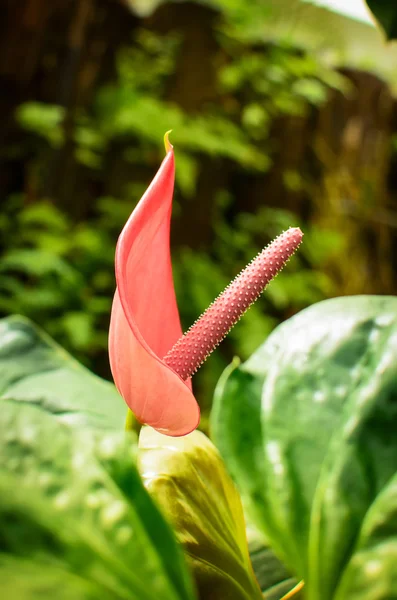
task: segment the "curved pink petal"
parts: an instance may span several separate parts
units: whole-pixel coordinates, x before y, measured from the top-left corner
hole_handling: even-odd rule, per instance
[[[112,372],[117,387],[127,404],[140,422],[150,425],[162,433],[175,436],[188,434],[197,427],[200,417],[199,408],[191,390],[191,383],[184,381],[161,360],[182,334],[173,283],[170,253],[170,225],[175,171],[174,154],[171,147],[155,177],[130,217],[119,238],[116,251],[116,277],[117,287],[112,308],[109,338],[109,353]]]

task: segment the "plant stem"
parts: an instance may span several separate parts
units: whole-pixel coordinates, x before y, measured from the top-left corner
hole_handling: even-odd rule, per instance
[[[128,431],[135,431],[138,437],[142,426],[136,418],[132,411],[129,408],[128,410],[125,423],[125,430]]]

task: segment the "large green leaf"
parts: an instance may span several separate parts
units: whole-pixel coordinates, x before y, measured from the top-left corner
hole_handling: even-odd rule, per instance
[[[203,433],[196,431],[182,438],[169,438],[149,428],[145,428],[141,431],[139,445],[139,457],[140,469],[145,486],[158,502],[172,524],[179,540],[183,546],[195,578],[201,600],[248,600],[261,599],[262,595],[253,573],[248,551],[243,512],[239,496],[215,447]]]
[[[366,0],[368,6],[384,30],[388,39],[397,39],[397,4],[395,0]]]
[[[39,329],[27,319],[18,316],[0,320],[0,399],[11,398],[15,401],[34,404],[55,415],[60,421],[73,425],[122,430],[126,412],[126,406],[113,385],[98,378],[78,363]]]
[[[41,407],[2,399],[0,414],[0,597],[27,600],[50,598],[77,600],[152,600],[157,597],[166,600],[193,600],[195,596],[181,550],[168,526],[143,486],[135,465],[136,446],[132,435],[98,432],[65,426]]]
[[[327,301],[307,309],[278,328],[250,360],[242,366],[229,368],[222,378],[217,389],[211,427],[215,440],[241,490],[252,519],[265,534],[278,554],[297,576],[306,580],[305,598],[311,600],[332,598],[345,567],[349,561],[367,511],[397,470],[397,334],[397,299],[385,297],[353,297]]]
[[[372,318],[368,323],[368,340],[361,359],[350,370],[358,370],[359,376],[355,389],[350,390],[340,424],[331,441],[318,483],[313,504],[310,535],[308,583],[308,597],[331,598],[338,579],[345,566],[346,558],[351,555],[352,549],[367,511],[397,471],[397,311],[397,299],[389,300],[379,299],[378,311],[372,313]],[[376,303],[372,299],[371,306],[375,309]]]

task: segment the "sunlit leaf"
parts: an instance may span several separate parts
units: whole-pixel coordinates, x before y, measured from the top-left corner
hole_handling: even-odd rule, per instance
[[[263,598],[255,580],[249,558],[243,513],[239,496],[227,473],[217,450],[203,433],[196,431],[184,437],[170,438],[147,427],[141,430],[139,445],[139,456],[140,470],[145,486],[156,500],[169,520],[183,546],[194,575],[201,600],[251,600]]]

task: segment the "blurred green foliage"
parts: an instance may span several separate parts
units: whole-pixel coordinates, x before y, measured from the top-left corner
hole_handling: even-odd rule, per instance
[[[110,313],[112,292],[114,288],[113,267],[113,252],[114,244],[110,234],[112,226],[107,217],[114,213],[109,208],[109,199],[103,199],[98,205],[98,215],[95,225],[87,223],[73,224],[68,217],[53,205],[45,201],[24,206],[22,196],[9,199],[8,209],[0,224],[2,239],[6,247],[0,262],[0,309],[2,313],[18,313],[29,316],[42,326],[62,344],[71,349],[81,358],[85,356],[86,363],[98,352],[106,349],[107,341],[106,325]],[[106,222],[106,227],[101,226]]]
[[[94,183],[112,181],[99,189],[111,192],[98,198],[78,219],[66,207],[60,208],[53,199],[43,197],[32,200],[27,193],[16,194],[7,199],[0,221],[1,248],[0,269],[0,310],[1,314],[20,313],[31,318],[89,367],[101,374],[107,374],[107,333],[114,285],[113,264],[115,244],[124,223],[155,172],[162,156],[160,145],[164,132],[171,129],[177,162],[175,220],[188,219],[194,203],[198,203],[197,186],[209,159],[214,166],[227,164],[230,172],[260,174],[272,168],[274,148],[272,125],[284,116],[302,116],[325,101],[330,88],[348,93],[349,89],[345,79],[328,65],[325,59],[282,44],[275,46],[252,44],[240,39],[234,23],[246,26],[244,19],[236,20],[234,11],[225,10],[223,26],[217,31],[222,57],[217,66],[216,101],[206,102],[200,111],[192,112],[167,99],[167,91],[180,55],[183,36],[179,31],[160,36],[146,29],[138,29],[129,45],[119,51],[114,80],[99,87],[89,105],[74,110],[72,140],[74,159],[88,174],[87,180]],[[343,240],[334,229],[323,229],[319,232],[304,223],[289,209],[269,207],[265,198],[255,214],[244,209],[244,200],[234,190],[219,184],[209,216],[211,234],[206,242],[193,248],[174,238],[174,277],[183,325],[188,327],[231,279],[267,243],[289,225],[301,225],[305,232],[305,242],[299,253],[233,331],[221,350],[215,353],[197,376],[196,389],[203,406],[208,407],[216,379],[233,354],[246,358],[263,340],[280,320],[303,307],[335,294],[334,282],[323,270],[328,259],[343,250]],[[45,182],[51,169],[51,158],[66,142],[65,107],[31,101],[18,107],[16,118],[25,135],[26,150],[21,150],[36,181]],[[286,190],[300,191],[306,184],[298,171],[284,170],[283,180]],[[79,198],[73,198],[71,204],[79,206]],[[46,189],[40,182],[37,189]]]

